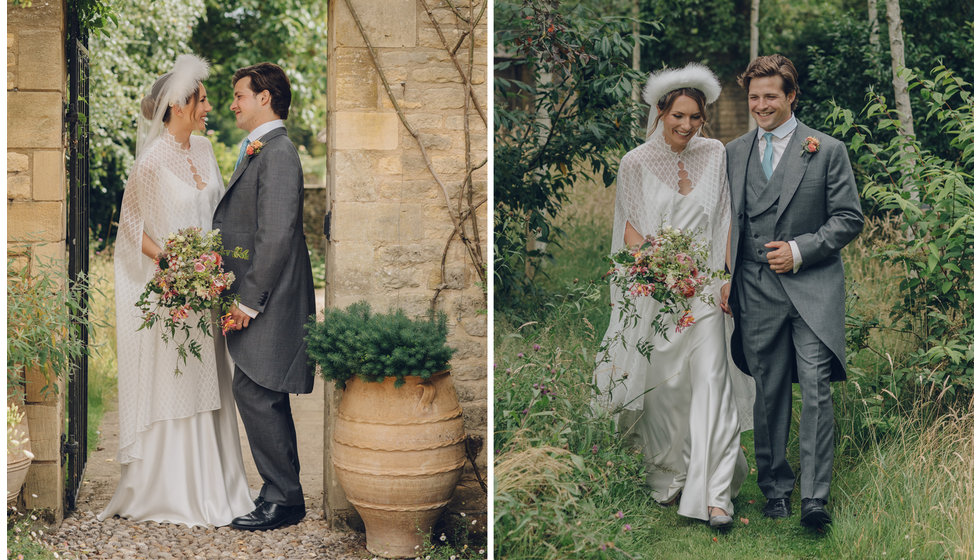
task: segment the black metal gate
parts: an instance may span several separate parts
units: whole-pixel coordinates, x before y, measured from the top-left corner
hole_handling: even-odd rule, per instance
[[[89,55],[87,47],[87,32],[80,26],[77,9],[69,8],[67,19],[66,51],[68,74],[68,94],[65,117],[68,156],[67,169],[69,190],[68,195],[68,223],[67,240],[69,279],[73,282],[88,275],[89,265],[88,229],[89,215],[89,112],[88,108],[89,86]],[[87,351],[74,361],[72,374],[69,381],[67,399],[68,421],[67,432],[62,438],[67,468],[65,492],[65,511],[74,510],[87,458],[88,374]],[[83,326],[80,335],[86,349],[88,344],[88,331]],[[82,301],[81,311],[87,311],[87,292]]]

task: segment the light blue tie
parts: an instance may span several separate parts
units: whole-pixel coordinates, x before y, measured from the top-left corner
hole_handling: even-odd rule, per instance
[[[235,168],[236,170],[243,160],[248,146],[248,137],[242,141],[240,152],[238,158],[236,162]],[[771,149],[766,153],[770,153],[771,157]]]
[[[767,131],[763,136],[766,141],[762,162],[762,168],[767,179],[767,180],[771,178],[773,171],[773,146],[772,141],[773,133]]]

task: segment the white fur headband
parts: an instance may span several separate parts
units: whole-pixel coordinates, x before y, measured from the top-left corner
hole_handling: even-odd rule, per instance
[[[681,88],[691,88],[696,89],[704,93],[708,104],[712,103],[717,100],[721,92],[721,86],[719,80],[706,66],[696,63],[690,63],[682,69],[665,69],[651,73],[644,89],[643,98],[651,107],[655,107],[658,101],[668,93]]]

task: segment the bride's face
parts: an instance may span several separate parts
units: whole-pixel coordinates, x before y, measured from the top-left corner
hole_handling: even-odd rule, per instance
[[[680,95],[674,101],[670,108],[664,112],[661,118],[664,125],[663,132],[665,139],[674,151],[682,151],[704,123],[704,116],[695,100],[685,95]]]
[[[206,129],[207,119],[207,115],[213,109],[207,97],[207,92],[205,86],[201,83],[197,94],[196,105],[189,112],[189,117],[192,130],[198,130],[202,131]]]

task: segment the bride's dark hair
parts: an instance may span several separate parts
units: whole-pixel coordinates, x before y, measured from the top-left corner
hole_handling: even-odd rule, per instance
[[[698,106],[699,111],[704,118],[704,122],[701,128],[701,134],[707,137],[706,130],[708,125],[707,110],[707,100],[705,94],[698,89],[685,87],[673,90],[667,93],[657,101],[656,106],[658,114],[652,125],[652,129],[647,131],[647,136],[651,135],[664,114],[671,108],[678,97],[685,96],[694,100]]]
[[[156,80],[151,88],[150,93],[143,97],[141,101],[141,112],[144,118],[148,120],[153,120],[156,110],[164,89],[173,74],[172,72],[168,72]],[[186,106],[191,102],[191,110],[196,107],[197,101],[197,97],[200,92],[200,82],[198,85],[183,102],[181,105]],[[169,123],[171,116],[171,108],[169,105],[164,111],[162,118],[163,123]]]

